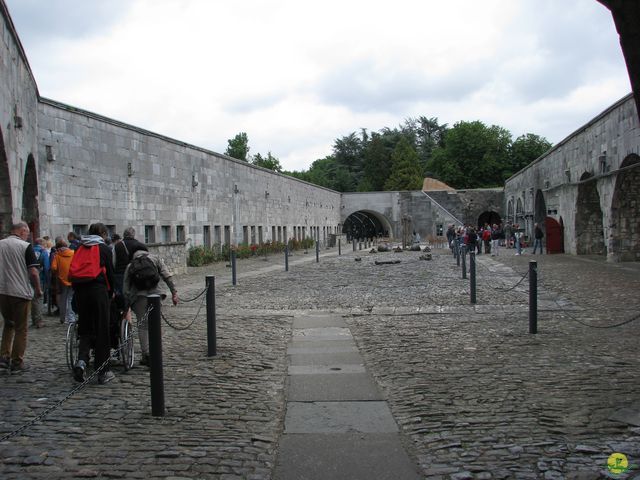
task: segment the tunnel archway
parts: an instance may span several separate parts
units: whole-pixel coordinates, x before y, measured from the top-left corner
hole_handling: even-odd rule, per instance
[[[487,223],[490,226],[494,224],[498,225],[502,223],[501,216],[497,212],[493,211],[485,211],[478,217],[477,224],[478,228],[484,227]]]
[[[32,241],[40,236],[39,225],[38,189],[38,183],[35,162],[33,155],[29,154],[26,166],[24,179],[22,203],[22,218],[29,226],[31,231]]]
[[[640,156],[632,154],[625,158],[620,167],[621,171],[617,174],[611,209],[611,253],[614,259],[621,261],[640,261],[640,205],[637,199],[640,191]]]
[[[374,238],[392,235],[392,229],[388,220],[382,215],[376,212],[367,210],[360,210],[350,214],[343,223],[342,233],[347,235],[348,241],[355,239]]]
[[[606,255],[606,250],[604,240],[603,215],[600,202],[600,197],[597,187],[596,181],[592,179],[593,174],[586,172],[580,177],[576,207],[575,231],[576,237],[576,253],[580,255]]]
[[[0,128],[0,238],[4,238],[9,233],[12,222],[12,213],[13,209],[11,191],[8,162],[5,149],[2,130]]]

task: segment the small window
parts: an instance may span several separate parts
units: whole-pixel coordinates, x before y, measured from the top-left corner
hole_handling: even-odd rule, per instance
[[[153,225],[145,225],[145,243],[150,244],[154,243],[156,242],[155,235],[155,226]]]
[[[86,235],[88,231],[88,225],[84,224],[75,224],[71,227],[73,231],[78,237],[82,235]]]
[[[231,244],[231,230],[229,225],[225,225],[224,228],[224,244],[228,246]]]
[[[217,245],[221,246],[222,244],[221,227],[220,225],[216,225],[214,228],[214,243]]]
[[[180,225],[176,227],[176,236],[177,242],[185,242],[185,230],[184,226]]]
[[[168,225],[163,225],[161,228],[161,242],[164,243],[169,243],[171,240],[171,227]]]
[[[203,227],[203,243],[205,247],[210,248],[211,246],[211,239],[210,226],[206,225],[204,226]]]

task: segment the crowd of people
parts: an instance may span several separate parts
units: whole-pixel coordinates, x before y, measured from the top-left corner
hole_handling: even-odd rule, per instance
[[[147,295],[160,294],[159,279],[163,280],[171,292],[174,306],[178,303],[178,296],[171,272],[161,257],[150,253],[146,245],[135,238],[135,230],[132,226],[124,230],[122,238],[117,234],[110,235],[104,223],[93,223],[86,234],[79,237],[73,232],[55,238],[55,244],[47,237],[32,239],[28,224],[24,222],[13,223],[9,237],[0,240],[0,309],[4,322],[0,351],[0,369],[19,371],[25,368],[24,358],[27,345],[29,314],[34,328],[45,327],[43,315],[45,306],[62,323],[77,322],[79,347],[78,359],[73,368],[73,377],[80,382],[86,381],[86,371],[93,351],[94,370],[99,370],[98,383],[105,384],[115,378],[109,363],[112,342],[111,326],[115,320],[113,312],[119,312],[126,320],[131,321],[131,310],[136,315],[141,353],[140,365],[149,365],[148,329],[146,321]]]
[[[491,224],[485,223],[486,225],[476,228],[470,225],[466,226],[460,226],[456,228],[453,224],[449,225],[446,234],[447,240],[450,248],[454,249],[456,245],[460,247],[465,246],[468,251],[472,251],[478,254],[489,254],[493,256],[498,256],[501,248],[516,249],[515,255],[520,255],[524,253],[525,241],[524,231],[519,224]],[[533,255],[539,249],[541,255],[543,253],[542,238],[545,236],[542,229],[537,222],[534,226],[534,236]]]

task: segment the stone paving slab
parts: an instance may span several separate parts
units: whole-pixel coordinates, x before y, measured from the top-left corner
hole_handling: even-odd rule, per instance
[[[352,338],[351,334],[348,328],[336,327],[317,327],[315,328],[294,328],[293,333],[293,342],[312,341],[337,340],[351,340]]]
[[[364,365],[360,364],[347,364],[334,363],[327,365],[290,365],[288,368],[288,374],[291,375],[327,374],[360,373],[364,373],[366,371]]]
[[[285,465],[277,464],[274,473],[274,480],[344,480],[365,479],[388,480],[411,480],[420,478],[413,464],[407,456],[397,434],[331,434],[312,436],[300,434],[287,434],[282,436],[280,447],[281,454],[293,459]],[[384,451],[385,455],[379,455],[379,451]],[[354,462],[355,457],[358,461]]]
[[[293,322],[293,329],[302,329],[314,327],[337,327],[346,328],[347,324],[341,316],[337,315],[320,314],[306,313],[302,315],[296,315]]]
[[[287,354],[291,355],[298,354],[311,354],[316,353],[320,354],[325,353],[338,353],[357,352],[357,348],[355,344],[352,340],[329,340],[325,341],[298,341],[290,343],[287,349]]]
[[[340,402],[288,402],[287,407],[284,434],[301,433],[391,433],[398,432],[398,428],[393,418],[386,402],[369,401],[365,402],[353,402],[344,401]]]
[[[335,363],[342,365],[362,365],[363,359],[355,347],[352,351],[347,352],[311,353],[289,354],[289,358],[290,366],[330,366]]]
[[[292,375],[288,377],[288,392],[287,397],[289,401],[301,402],[310,401],[333,401],[342,400],[346,401],[357,400],[367,401],[374,400],[384,400],[376,384],[368,373],[345,373],[340,375],[324,374],[300,375]]]

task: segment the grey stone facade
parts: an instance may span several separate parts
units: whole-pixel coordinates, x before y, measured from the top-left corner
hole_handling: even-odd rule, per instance
[[[636,107],[632,95],[628,95],[610,107],[528,166],[505,182],[505,210],[509,219],[524,226],[530,235],[535,222],[541,224],[554,220],[563,230],[561,239],[566,253],[604,255],[611,261],[623,260],[640,260],[640,207],[638,203],[640,192],[640,129]]]

